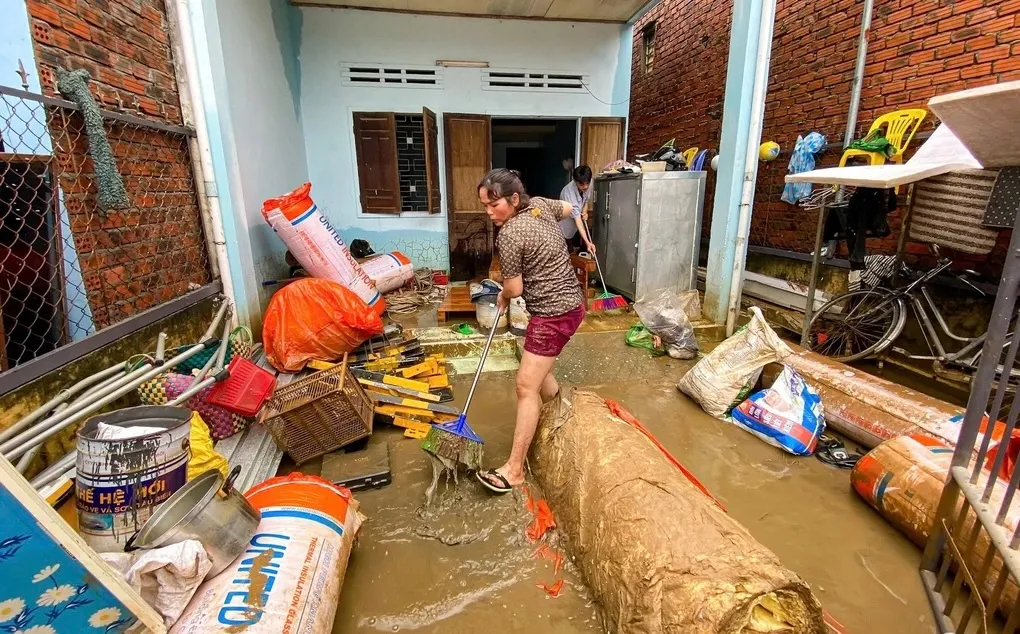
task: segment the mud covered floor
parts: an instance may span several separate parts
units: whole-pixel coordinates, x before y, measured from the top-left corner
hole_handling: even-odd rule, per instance
[[[815,459],[787,455],[731,425],[710,418],[675,388],[675,382],[693,363],[651,358],[642,350],[625,347],[623,332],[596,332],[579,332],[560,360],[555,371],[561,382],[588,387],[623,404],[720,498],[731,514],[812,586],[825,607],[852,633],[889,632],[908,634],[932,632],[932,618],[917,574],[920,552],[851,492],[848,472],[831,469]],[[592,600],[569,560],[558,576],[566,580],[560,597],[551,599],[536,584],[554,582],[552,563],[532,557],[536,547],[524,534],[530,519],[521,494],[492,498],[472,479],[445,490],[431,509],[423,510],[424,492],[432,477],[431,466],[415,441],[401,437],[395,429],[379,428],[371,441],[390,443],[393,482],[389,487],[355,494],[368,518],[361,531],[348,568],[333,633],[377,631],[464,632],[601,632]],[[493,372],[483,374],[469,420],[486,442],[486,465],[497,466],[506,457],[511,439],[515,407],[513,373]],[[458,402],[465,397],[471,377],[462,375],[454,382]]]

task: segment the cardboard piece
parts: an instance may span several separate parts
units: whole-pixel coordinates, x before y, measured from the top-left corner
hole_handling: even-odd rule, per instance
[[[961,142],[982,165],[990,168],[1020,165],[1020,122],[1017,117],[1020,107],[1020,80],[972,89],[934,97],[929,102],[929,107],[943,122],[952,129]]]

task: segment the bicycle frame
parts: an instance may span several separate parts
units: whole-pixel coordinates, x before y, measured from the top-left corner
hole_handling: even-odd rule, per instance
[[[970,367],[976,367],[976,359],[986,338],[986,333],[976,337],[962,337],[952,332],[928,290],[927,283],[951,266],[949,261],[943,261],[940,265],[929,271],[893,296],[909,298],[911,308],[917,318],[930,349],[935,352],[937,356],[913,355],[904,353],[908,358],[918,360],[931,360],[958,364]],[[951,353],[947,352],[940,336],[928,313],[929,308],[934,316],[939,329],[948,337],[965,345],[958,351]],[[921,297],[916,296],[919,290]]]

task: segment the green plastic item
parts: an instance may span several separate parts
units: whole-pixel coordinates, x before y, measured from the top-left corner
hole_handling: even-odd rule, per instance
[[[477,334],[477,330],[469,324],[465,323],[456,324],[452,329],[459,334],[464,335],[470,335]]]
[[[633,325],[627,332],[626,337],[626,344],[629,346],[647,349],[653,356],[660,356],[666,353],[665,348],[658,348],[654,345],[653,334],[642,324]]]
[[[847,147],[850,149],[854,149],[863,151],[880,153],[889,158],[896,154],[897,148],[890,142],[886,139],[880,130],[876,130],[868,135],[864,138],[855,140]]]

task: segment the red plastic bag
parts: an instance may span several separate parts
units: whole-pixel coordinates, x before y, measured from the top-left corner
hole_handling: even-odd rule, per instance
[[[263,324],[263,343],[268,360],[277,369],[284,372],[298,372],[312,359],[331,361],[340,360],[344,353],[352,351],[369,338],[383,332],[383,321],[359,296],[339,283],[319,278],[308,278],[293,282],[285,286],[273,296],[265,313]]]

